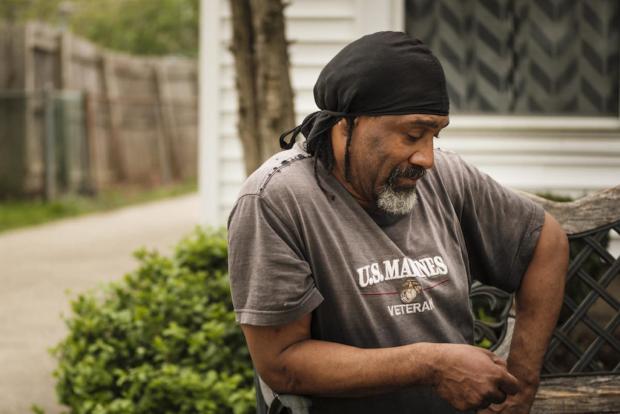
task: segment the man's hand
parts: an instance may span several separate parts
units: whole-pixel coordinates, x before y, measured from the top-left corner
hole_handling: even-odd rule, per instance
[[[491,352],[483,349],[467,345],[444,344],[439,346],[438,357],[436,361],[435,388],[438,394],[459,410],[464,410],[484,408],[494,403],[503,403],[508,395],[518,395],[519,387],[518,380],[507,371],[506,362]]]
[[[498,413],[507,414],[525,414],[529,413],[536,393],[537,388],[530,386],[522,386],[520,390],[517,394],[509,396],[502,404],[491,404],[488,408],[478,411],[477,414],[494,414]]]

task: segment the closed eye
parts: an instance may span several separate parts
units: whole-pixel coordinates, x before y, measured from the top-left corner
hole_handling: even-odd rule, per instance
[[[407,137],[410,141],[414,141],[414,142],[419,140],[423,138],[423,135],[417,136],[419,135],[412,135],[408,134]],[[434,138],[438,139],[440,138],[439,133],[438,133],[434,135]]]

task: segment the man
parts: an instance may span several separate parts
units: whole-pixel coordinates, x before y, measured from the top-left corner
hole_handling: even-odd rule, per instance
[[[229,266],[234,307],[258,373],[275,393],[310,396],[313,413],[442,413],[482,409],[514,413],[528,413],[537,389],[542,358],[560,309],[568,254],[566,238],[557,222],[536,205],[507,190],[451,153],[433,149],[433,141],[448,124],[448,100],[442,67],[426,46],[400,32],[381,32],[363,37],[348,45],[325,66],[314,88],[315,99],[321,111],[311,114],[294,131],[290,144],[281,136],[281,145],[289,149],[271,158],[246,180],[229,220]],[[485,350],[473,346],[473,322],[468,296],[473,277],[517,294],[517,321],[508,362]],[[306,143],[294,143],[299,131],[307,137]]]

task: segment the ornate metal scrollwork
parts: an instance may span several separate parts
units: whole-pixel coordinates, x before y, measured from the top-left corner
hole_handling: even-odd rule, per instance
[[[472,284],[470,295],[470,299],[474,316],[474,338],[475,344],[489,349],[494,350],[502,343],[506,335],[508,328],[508,320],[512,306],[512,301],[513,295],[495,287],[484,285],[477,281]]]

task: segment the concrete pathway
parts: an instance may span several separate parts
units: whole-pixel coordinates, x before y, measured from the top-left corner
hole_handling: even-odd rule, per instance
[[[0,234],[0,414],[28,414],[33,403],[45,408],[47,414],[58,414],[62,408],[56,402],[52,372],[57,364],[47,351],[62,339],[67,332],[60,316],[69,312],[69,298],[80,292],[118,278],[136,267],[136,262],[131,253],[142,245],[168,254],[174,245],[199,223],[199,201],[197,195],[190,195],[104,213],[90,215],[8,233]]]

